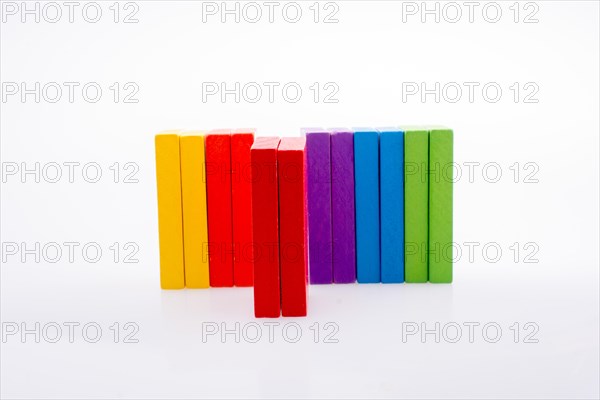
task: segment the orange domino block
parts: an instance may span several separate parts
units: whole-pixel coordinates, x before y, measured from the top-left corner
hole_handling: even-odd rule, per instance
[[[232,198],[233,243],[234,253],[233,264],[234,282],[235,286],[253,286],[252,221],[251,195],[252,191],[251,170],[251,147],[254,141],[255,129],[241,129],[232,131],[231,140],[231,176]]]
[[[185,287],[182,212],[181,180],[180,167],[180,148],[179,131],[165,131],[155,136],[156,169],[158,204],[158,216],[160,263],[160,281],[162,289],[181,289]]]
[[[185,269],[185,285],[189,288],[209,288],[209,272],[206,187],[204,138],[203,132],[185,132],[180,138],[181,177],[183,216],[184,253]]]
[[[210,287],[233,287],[233,244],[232,221],[231,174],[231,130],[214,130],[208,133],[205,138],[206,177],[208,222],[208,238]]]
[[[281,283],[281,308],[283,317],[298,317],[307,315],[307,283],[308,279],[307,248],[306,180],[305,169],[306,161],[306,137],[282,138],[278,148],[277,159],[279,186],[279,251]]]

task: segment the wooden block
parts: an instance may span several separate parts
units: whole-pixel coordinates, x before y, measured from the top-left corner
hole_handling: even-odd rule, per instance
[[[206,174],[206,179],[208,219],[208,244],[210,272],[210,285],[214,287],[233,287],[233,244],[232,221],[231,174],[231,136],[229,130],[213,130],[208,133],[205,138]]]
[[[376,283],[381,281],[380,258],[380,212],[379,207],[380,203],[379,194],[379,133],[370,129],[361,129],[354,132],[354,160],[356,224],[356,247],[357,279],[359,283]]]
[[[405,282],[414,283],[427,282],[428,276],[427,248],[428,244],[428,171],[429,145],[429,131],[415,128],[406,128],[404,142],[404,178],[405,236]]]
[[[280,139],[272,137],[260,137],[255,139],[251,149],[252,177],[252,205],[253,227],[254,257],[254,308],[256,317],[280,317],[280,274],[279,251],[278,185],[277,172],[277,150]]]
[[[281,280],[281,307],[283,316],[298,317],[307,315],[307,288],[308,272],[306,196],[305,163],[305,156],[306,138],[281,138],[277,153],[278,161],[279,197],[279,245]]]
[[[429,135],[429,281],[435,283],[451,283],[453,276],[453,257],[452,250],[453,228],[453,170],[452,166],[453,160],[453,130],[444,128],[430,130]]]
[[[183,236],[185,268],[185,284],[187,288],[209,288],[209,271],[207,217],[206,188],[205,165],[204,136],[203,132],[185,132],[180,135],[181,184],[183,215]]]
[[[380,134],[380,214],[381,236],[381,283],[399,283],[404,282],[404,174],[404,133],[396,129],[381,129]]]
[[[235,286],[252,286],[253,282],[252,226],[251,190],[252,186],[251,177],[251,159],[250,150],[254,140],[255,129],[240,129],[232,132],[231,140],[232,202],[233,242],[234,255],[233,260],[234,282]]]
[[[183,234],[182,217],[181,188],[179,131],[165,131],[155,136],[156,170],[157,184],[158,206],[159,245],[160,255],[160,281],[162,289],[181,289],[185,287]]]
[[[330,134],[326,132],[306,132],[307,169],[307,194],[309,241],[309,278],[311,284],[325,284],[333,282],[332,254],[332,221],[331,198],[331,167]]]
[[[352,132],[336,131],[331,134],[331,191],[332,213],[332,225],[333,277],[335,283],[354,283],[356,278],[355,219],[354,172],[354,140]]]

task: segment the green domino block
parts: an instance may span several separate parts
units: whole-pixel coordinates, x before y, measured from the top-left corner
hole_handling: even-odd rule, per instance
[[[429,151],[429,133],[427,129],[407,128],[405,132],[404,148],[405,168],[404,194],[405,206],[405,282],[410,283],[418,283],[427,282],[428,278],[428,210],[429,192],[428,173]]]
[[[446,128],[436,128],[429,131],[429,281],[433,283],[452,283],[452,264],[453,213],[453,131]]]

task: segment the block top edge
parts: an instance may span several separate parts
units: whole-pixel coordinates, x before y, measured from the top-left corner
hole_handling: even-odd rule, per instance
[[[325,132],[325,130],[321,127],[301,127],[300,130],[301,136],[305,136],[308,133],[316,133]]]
[[[155,135],[155,137],[164,136],[177,136],[183,131],[180,129],[167,129],[169,130],[164,130]]]
[[[405,131],[398,127],[380,127],[382,128],[377,128],[377,131],[380,133],[394,133],[396,134],[401,133],[405,133],[403,132]]]
[[[306,136],[307,138],[311,136],[330,136],[330,132],[329,132],[325,130],[322,130],[318,131],[314,131],[306,132]]]
[[[181,131],[180,136],[183,137],[190,137],[205,136],[207,132],[205,131],[207,130],[183,130],[185,131]]]
[[[351,130],[352,131],[355,133],[362,132],[360,133],[366,132],[373,133],[377,133],[377,129],[376,129],[372,127],[352,127]]]
[[[306,138],[302,137],[282,137],[279,145],[278,150],[283,151],[301,151],[305,150],[306,144]]]
[[[453,132],[453,129],[450,128],[445,126],[437,125],[433,125],[435,126],[430,126],[429,129],[430,132],[435,131],[444,131]]]
[[[257,138],[256,138],[251,148],[251,150],[258,150],[269,149],[276,150],[278,147],[280,142],[280,138],[278,137],[259,137]]]
[[[331,133],[353,133],[353,130],[346,127],[329,127],[331,128],[327,128],[326,130]]]
[[[341,130],[337,131],[334,131],[330,134],[333,136],[352,136],[354,135],[354,131],[350,130]]]

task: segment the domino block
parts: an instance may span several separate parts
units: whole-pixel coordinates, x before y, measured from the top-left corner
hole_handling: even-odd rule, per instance
[[[232,195],[233,247],[233,270],[235,286],[252,286],[253,282],[252,226],[251,187],[251,161],[250,150],[254,140],[254,129],[240,129],[232,132],[231,141],[231,169],[232,175],[231,179]]]
[[[452,166],[453,158],[453,130],[440,128],[430,130],[429,135],[429,281],[435,283],[451,283],[453,275],[452,253],[453,223],[453,170]]]
[[[356,233],[356,251],[357,279],[359,283],[376,283],[381,281],[380,258],[380,251],[379,168],[379,133],[372,130],[357,130],[354,134],[354,165],[355,187]]]
[[[185,268],[185,285],[189,288],[209,288],[208,232],[207,227],[207,211],[205,165],[204,137],[202,132],[189,132],[180,136],[181,178],[181,185],[183,216],[183,236]]]
[[[396,129],[382,129],[380,133],[380,213],[381,235],[381,283],[399,283],[404,282],[404,154],[404,132]]]
[[[306,132],[307,169],[307,195],[309,242],[309,278],[311,284],[325,284],[333,282],[332,254],[332,220],[331,197],[331,167],[330,134],[326,132]]]
[[[307,315],[307,280],[308,276],[307,257],[307,227],[306,204],[305,154],[306,138],[281,138],[277,154],[279,187],[279,245],[281,280],[281,308],[283,316],[298,317]]]
[[[421,129],[410,128],[405,130],[404,145],[404,159],[405,163],[404,174],[405,179],[404,184],[405,234],[405,282],[413,283],[428,282],[428,262],[427,258],[428,250],[428,179],[429,137],[429,131]]]
[[[232,220],[231,173],[231,136],[229,130],[212,130],[205,136],[206,177],[208,222],[208,247],[210,268],[209,273],[211,287],[233,287],[233,243]]]
[[[354,174],[354,140],[352,132],[332,132],[331,137],[331,186],[332,220],[332,245],[333,279],[335,283],[352,283],[356,281],[355,219]]]
[[[160,283],[162,289],[181,289],[185,287],[184,264],[184,257],[182,215],[181,190],[180,157],[180,150],[179,131],[166,131],[155,136],[156,173],[157,181],[158,210],[159,245],[160,257]]]
[[[254,308],[256,317],[279,317],[281,308],[280,297],[279,231],[278,207],[277,150],[280,139],[271,137],[258,137],[251,148],[252,178],[252,201],[254,260]]]

